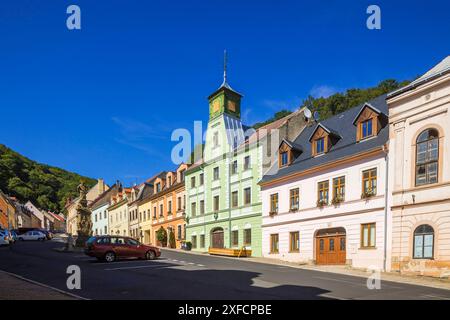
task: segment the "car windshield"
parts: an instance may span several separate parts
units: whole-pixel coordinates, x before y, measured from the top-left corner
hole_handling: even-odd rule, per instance
[[[87,240],[87,244],[92,244],[94,242],[96,238],[95,237],[91,237]]]

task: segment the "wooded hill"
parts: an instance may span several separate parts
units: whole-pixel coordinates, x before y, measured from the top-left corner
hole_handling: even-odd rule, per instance
[[[313,112],[318,111],[320,115],[320,119],[323,120],[337,114],[384,94],[391,92],[410,83],[410,81],[405,81],[399,82],[393,79],[389,79],[380,82],[377,86],[364,89],[349,89],[342,93],[336,93],[326,98],[320,97],[315,98],[311,96],[309,96],[301,103],[300,108],[306,106]],[[253,127],[256,129],[290,114],[293,111],[287,110],[280,110],[272,117],[266,121],[254,124]]]
[[[41,208],[55,212],[62,212],[67,198],[78,196],[77,191],[77,187],[82,179],[90,187],[96,183],[96,180],[86,177],[58,168],[38,163],[27,158],[12,150],[4,145],[0,144],[0,189],[8,195],[16,197],[21,201],[31,200],[36,205]]]

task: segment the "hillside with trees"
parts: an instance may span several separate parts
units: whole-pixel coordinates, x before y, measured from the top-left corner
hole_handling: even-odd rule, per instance
[[[50,210],[56,212],[61,212],[68,197],[77,197],[77,187],[82,179],[89,187],[96,183],[96,180],[89,178],[58,168],[38,163],[25,157],[5,146],[0,143],[0,189],[8,195],[16,197],[22,201],[30,200],[43,209]]]
[[[389,79],[380,82],[377,86],[364,89],[349,89],[342,93],[337,93],[325,98],[320,96],[316,98],[309,96],[302,102],[300,108],[306,106],[312,111],[318,111],[320,115],[320,119],[325,119],[368,101],[381,95],[393,91],[410,83],[410,81],[405,81],[399,82],[393,79]],[[274,114],[275,115],[266,121],[254,124],[253,127],[256,129],[290,114],[293,111],[285,110],[281,110]]]

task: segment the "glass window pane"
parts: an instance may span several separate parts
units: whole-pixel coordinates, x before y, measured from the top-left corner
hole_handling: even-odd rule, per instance
[[[434,162],[427,165],[428,184],[429,183],[436,183],[437,181],[437,172],[438,168],[437,166],[437,162]]]
[[[329,239],[329,249],[330,251],[334,251],[334,239]]]
[[[370,246],[375,246],[375,237],[376,233],[375,228],[375,224],[373,224],[369,227],[371,228],[370,233]]]
[[[363,226],[363,247],[367,247],[368,245],[368,239],[369,237],[368,232],[368,228],[367,226]]]
[[[421,235],[419,235],[414,237],[414,257],[417,258],[422,258],[423,256],[423,236]]]

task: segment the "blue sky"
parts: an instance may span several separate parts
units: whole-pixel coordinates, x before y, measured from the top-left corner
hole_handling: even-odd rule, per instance
[[[424,72],[450,53],[449,1],[336,1],[192,0],[186,1],[164,0],[70,0],[1,0],[0,5],[0,142],[33,159],[93,177],[103,177],[110,183],[118,179],[128,183],[140,182],[159,171],[174,169],[169,156],[174,143],[170,141],[171,131],[177,128],[193,129],[193,120],[206,121],[208,116],[207,96],[221,84],[223,51],[227,48],[229,61],[229,83],[243,95],[243,119],[247,125],[264,120],[280,109],[295,109],[307,95],[326,95],[353,87],[369,87],[386,78],[411,79]],[[66,9],[72,3],[81,7],[82,30],[70,31],[66,28]],[[366,29],[366,8],[371,4],[380,5],[382,17],[382,30]]]

